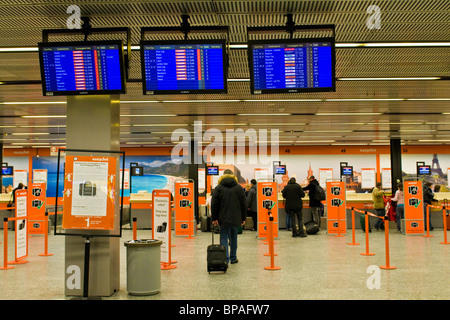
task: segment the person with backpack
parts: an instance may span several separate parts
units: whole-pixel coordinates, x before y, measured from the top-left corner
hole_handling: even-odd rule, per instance
[[[282,196],[286,199],[285,204],[285,210],[287,214],[291,215],[292,229],[292,237],[307,237],[305,230],[304,232],[304,227],[302,214],[302,210],[303,206],[302,199],[305,195],[305,194],[301,186],[297,183],[295,178],[290,178],[287,185],[283,188],[282,192]],[[298,232],[296,229],[296,217],[298,221]]]
[[[321,205],[321,201],[325,200],[325,193],[323,189],[313,175],[308,178],[309,184],[302,189],[309,192],[309,205],[311,209],[312,217],[313,221],[320,227],[320,221],[321,223],[320,215]]]

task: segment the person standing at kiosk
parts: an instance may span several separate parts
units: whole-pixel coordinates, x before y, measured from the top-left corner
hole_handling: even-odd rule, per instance
[[[292,229],[292,237],[296,237],[298,236],[303,237],[307,236],[303,226],[302,208],[303,206],[302,199],[305,195],[305,193],[300,185],[297,183],[295,178],[290,178],[288,184],[283,188],[282,192],[282,196],[286,199],[285,204],[285,209],[286,213],[291,215]],[[295,227],[296,217],[298,222],[298,232]]]

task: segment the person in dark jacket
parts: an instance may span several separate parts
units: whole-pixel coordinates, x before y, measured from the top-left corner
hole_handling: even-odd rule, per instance
[[[249,191],[248,190],[247,201],[248,215],[251,217],[254,225],[253,227],[253,231],[257,231],[257,183],[255,179],[251,179],[251,187]]]
[[[320,215],[321,203],[320,201],[316,199],[316,189],[319,184],[317,180],[316,180],[314,176],[310,176],[308,179],[309,183],[306,187],[303,188],[303,191],[308,191],[309,193],[309,205],[311,209],[312,217],[312,218],[315,223],[320,226]]]
[[[214,226],[220,226],[220,244],[226,246],[227,262],[236,263],[238,262],[237,255],[237,242],[238,228],[245,223],[247,208],[245,193],[242,187],[237,183],[237,179],[230,170],[224,170],[224,175],[220,177],[218,184],[212,195],[211,206],[211,218]],[[230,246],[230,251],[228,248],[228,243]]]
[[[431,210],[426,206],[428,205],[432,205],[433,200],[434,201],[438,201],[434,198],[434,193],[431,188],[432,184],[431,182],[426,182],[423,188],[423,192],[424,212],[424,220],[425,230],[427,230],[427,210],[429,210],[429,216],[430,220],[429,223],[430,231],[434,230],[433,229],[431,222]]]
[[[304,191],[298,183],[296,183],[296,178],[291,178],[286,186],[283,188],[282,193],[283,198],[285,198],[285,209],[286,213],[291,215],[292,227],[292,236],[295,237],[299,236],[301,237],[305,237],[307,236],[304,230],[303,224],[302,209],[302,199],[305,195]],[[296,217],[298,221],[298,226],[299,230],[297,232],[295,225]]]

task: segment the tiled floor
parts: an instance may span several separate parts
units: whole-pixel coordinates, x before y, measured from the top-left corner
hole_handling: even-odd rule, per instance
[[[177,269],[161,270],[161,289],[159,294],[141,297],[129,295],[126,288],[126,248],[122,243],[132,238],[132,230],[124,230],[121,245],[120,290],[104,300],[139,300],[143,299],[158,300],[277,300],[342,299],[359,300],[384,299],[427,300],[450,299],[450,282],[448,274],[450,258],[450,245],[439,244],[444,238],[442,229],[436,228],[430,233],[435,237],[405,236],[392,229],[390,235],[390,265],[397,266],[396,270],[379,270],[378,266],[385,265],[385,241],[384,232],[372,232],[369,239],[370,250],[375,256],[360,256],[365,250],[364,232],[356,229],[356,240],[360,245],[350,247],[351,232],[345,237],[339,238],[328,235],[323,231],[305,238],[292,238],[290,232],[281,229],[275,247],[276,252],[275,265],[282,267],[277,271],[268,271],[263,268],[270,265],[270,259],[262,254],[268,252],[268,246],[256,238],[256,232],[246,230],[239,236],[238,255],[239,263],[230,265],[226,273],[207,273],[206,268],[206,247],[211,241],[211,233],[198,232],[194,240],[174,237],[173,259],[177,261]],[[28,263],[16,266],[10,270],[0,270],[0,299],[25,300],[63,300],[71,298],[64,295],[64,236],[49,235],[49,251],[55,255],[48,257],[37,256],[43,252],[44,236],[30,236]],[[151,230],[138,230],[138,238],[151,238]],[[0,262],[3,266],[3,244],[0,244],[1,252]],[[13,246],[13,234],[9,232],[10,248]],[[9,256],[11,261],[14,252],[10,249]],[[375,273],[370,272],[370,268],[375,268]]]

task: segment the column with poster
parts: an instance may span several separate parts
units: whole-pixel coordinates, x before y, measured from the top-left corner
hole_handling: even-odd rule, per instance
[[[152,200],[153,204],[152,209],[152,238],[162,242],[161,249],[161,264],[163,269],[169,269],[176,268],[171,259],[171,196],[171,192],[168,190],[153,190],[152,195]]]
[[[335,235],[340,234],[346,234],[346,194],[345,181],[327,181],[327,185],[326,189],[327,195],[326,194],[327,214],[327,234],[331,234]]]
[[[110,230],[114,230],[115,211],[116,157],[66,156],[64,180],[64,203],[62,229]]]
[[[270,208],[273,218],[273,228],[274,226],[273,234],[274,238],[278,238],[278,204],[277,181],[257,181],[257,208],[258,238],[263,239],[267,237],[267,231],[268,211]]]
[[[186,236],[190,238],[195,235],[195,227],[196,225],[194,215],[195,202],[194,201],[194,181],[175,181],[175,198],[174,204],[175,212],[175,236]]]
[[[27,208],[28,190],[17,190],[15,194],[15,207],[16,205],[15,214],[16,218],[20,218],[15,221],[15,261],[9,262],[7,264],[16,264],[29,262],[24,259],[28,256],[28,234],[27,223],[28,225]]]
[[[28,232],[31,234],[43,234],[48,233],[48,230],[45,230],[45,223],[46,215],[45,217],[46,203],[46,182],[30,182],[28,186],[29,193],[28,210]]]
[[[422,181],[403,181],[404,187],[404,229],[405,235],[424,235],[424,213],[423,190]]]

